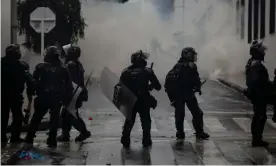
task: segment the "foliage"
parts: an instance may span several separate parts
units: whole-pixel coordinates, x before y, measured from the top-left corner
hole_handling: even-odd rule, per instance
[[[29,42],[33,44],[36,51],[39,51],[40,47],[40,35],[34,31],[30,25],[30,14],[38,7],[49,7],[56,15],[56,27],[52,31],[45,35],[45,46],[53,43],[58,42],[62,45],[68,44],[69,43],[73,43],[77,42],[79,38],[84,38],[84,32],[86,25],[85,21],[81,13],[81,2],[78,0],[18,0],[18,10],[17,15],[19,26],[19,30],[20,34],[24,33],[30,40]]]

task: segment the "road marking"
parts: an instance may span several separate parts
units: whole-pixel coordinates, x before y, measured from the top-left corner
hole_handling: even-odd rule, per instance
[[[251,132],[251,119],[249,118],[233,118],[234,121],[246,132]]]
[[[223,141],[225,142],[216,142],[219,148],[227,161],[233,165],[254,165],[253,161],[252,161],[238,145],[233,142],[229,142]]]
[[[249,147],[245,146],[247,147],[242,148],[247,156],[258,165],[274,165],[276,163],[276,159],[264,148],[263,147],[259,147],[255,148]]]
[[[235,111],[229,111],[221,109],[223,110],[219,111],[209,111],[205,110],[204,114],[208,115],[209,114],[224,114],[239,115],[252,115],[255,113],[251,112],[244,112],[246,111],[243,112],[239,111],[241,112]],[[273,113],[267,113],[267,115],[273,115]]]
[[[193,130],[190,125],[188,121],[186,120],[184,120],[184,131],[189,131]],[[169,119],[172,123],[174,127],[175,125],[175,118],[174,117],[170,117]],[[175,127],[174,130],[176,131]]]
[[[123,124],[121,120],[108,120],[104,125],[104,131],[109,133],[112,132],[117,132],[115,133],[120,132],[122,131],[122,126]]]
[[[207,117],[205,117],[204,120],[204,125],[211,131],[217,132],[220,131],[227,131],[226,129],[220,122],[217,118]]]
[[[105,165],[109,163],[113,165],[120,165],[125,161],[122,161],[122,145],[120,143],[116,142],[112,143],[108,143],[104,145],[103,145],[99,159],[101,165]]]
[[[229,164],[225,159],[223,155],[221,153],[219,149],[215,145],[212,140],[208,140],[200,142],[194,141],[192,141],[192,144],[195,150],[199,157],[205,165],[227,165]]]
[[[152,147],[150,151],[150,156],[149,156],[151,160],[151,165],[174,165],[175,161],[175,157],[171,147],[170,142],[169,140],[165,141],[159,142],[154,142]]]

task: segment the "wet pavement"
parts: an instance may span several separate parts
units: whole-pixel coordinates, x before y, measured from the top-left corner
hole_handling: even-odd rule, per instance
[[[191,165],[208,164],[276,164],[276,133],[275,135],[276,125],[271,120],[272,113],[268,111],[268,121],[265,127],[264,135],[264,139],[271,143],[268,148],[252,148],[250,145],[251,136],[250,131],[250,126],[252,114],[252,107],[242,95],[214,81],[208,81],[202,89],[203,95],[198,97],[199,103],[204,113],[204,128],[211,136],[210,140],[201,141],[195,139],[194,132],[191,121],[191,115],[188,109],[186,109],[186,119],[184,125],[186,136],[186,140],[182,142],[175,140],[174,112],[173,108],[169,105],[168,99],[164,91],[153,93],[159,102],[158,108],[151,111],[152,119],[152,130],[153,148],[142,148],[141,142],[142,132],[141,124],[138,116],[132,132],[132,144],[129,150],[123,149],[120,143],[120,139],[124,117],[102,94],[98,85],[94,84],[90,91],[89,102],[84,105],[80,113],[92,134],[92,137],[88,139],[83,143],[77,143],[73,142],[74,138],[79,134],[75,129],[71,131],[71,143],[59,143],[57,149],[50,149],[46,147],[46,132],[38,132],[35,141],[34,147],[31,151],[45,157],[42,159],[22,159],[17,164],[31,165],[58,164],[74,165],[93,164],[115,165],[119,164],[128,165],[132,164],[161,165],[178,165],[187,164]],[[88,120],[91,116],[93,120]]]

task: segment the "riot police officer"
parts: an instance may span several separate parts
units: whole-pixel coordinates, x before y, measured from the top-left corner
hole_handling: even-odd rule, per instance
[[[252,146],[268,146],[268,142],[264,141],[263,142],[262,136],[264,128],[267,118],[266,112],[267,104],[267,98],[270,84],[268,72],[266,68],[263,64],[265,54],[265,50],[267,49],[263,44],[258,42],[259,41],[254,41],[251,46],[250,49],[251,58],[249,59],[247,64],[246,67],[246,84],[248,88],[247,93],[253,105],[253,109],[254,113],[251,125],[252,141]]]
[[[130,146],[130,134],[135,122],[136,114],[138,113],[140,114],[143,132],[143,138],[142,143],[144,147],[152,146],[151,133],[151,125],[150,108],[156,107],[156,100],[150,94],[149,89],[153,88],[159,91],[162,88],[159,81],[151,68],[147,68],[147,54],[141,50],[131,55],[131,61],[132,65],[125,69],[122,73],[120,79],[120,83],[124,84],[131,91],[136,95],[137,99],[134,107],[132,111],[132,119],[130,120],[126,119],[124,124],[122,133],[121,142],[125,148]]]
[[[272,83],[273,88],[272,93],[273,93],[271,98],[273,105],[274,109],[273,120],[272,118],[273,122],[276,122],[276,68],[274,71],[274,79]]]
[[[185,103],[192,114],[193,118],[192,123],[194,128],[196,132],[196,138],[201,139],[205,139],[210,138],[208,134],[204,132],[203,127],[203,113],[198,104],[197,99],[194,92],[199,92],[201,95],[201,83],[197,69],[197,67],[195,63],[197,59],[195,50],[191,47],[185,47],[182,51],[180,60],[178,62],[168,74],[167,73],[165,84],[165,89],[173,106],[175,107],[175,123],[177,131],[176,136],[179,139],[185,139],[185,134],[183,126],[185,114]]]
[[[80,133],[80,134],[74,141],[79,142],[83,141],[91,136],[91,134],[87,129],[85,124],[83,120],[79,115],[78,109],[82,106],[82,102],[88,100],[87,90],[84,83],[84,69],[79,59],[81,52],[80,48],[76,46],[72,46],[68,49],[66,57],[66,64],[73,82],[74,83],[82,89],[82,91],[77,101],[76,106],[76,118],[65,109],[62,110],[62,135],[58,137],[58,140],[61,141],[66,142],[70,140],[70,131],[73,124],[73,127],[77,129]]]
[[[60,111],[62,105],[68,105],[71,99],[73,88],[71,79],[68,71],[66,67],[62,66],[61,62],[59,58],[60,54],[59,48],[55,46],[51,46],[46,48],[45,53],[44,62],[37,65],[33,74],[33,76],[35,83],[35,91],[37,96],[34,102],[34,107],[35,111],[32,117],[30,125],[25,140],[27,144],[32,144],[35,134],[42,119],[46,113],[50,110],[50,130],[49,135],[47,141],[47,145],[50,147],[57,147],[57,142],[56,138],[59,121]]]
[[[12,113],[13,121],[11,127],[11,136],[10,143],[16,143],[24,141],[20,137],[21,132],[22,128],[23,114],[22,112],[23,96],[22,94],[25,88],[25,82],[27,85],[27,95],[30,102],[32,100],[33,86],[32,81],[32,76],[29,71],[29,65],[19,59],[21,58],[20,46],[16,44],[12,44],[6,48],[6,56],[1,59],[1,76],[2,74],[1,91],[2,100],[1,107],[1,142],[6,143],[8,140],[6,135],[7,131],[9,116],[10,110]]]

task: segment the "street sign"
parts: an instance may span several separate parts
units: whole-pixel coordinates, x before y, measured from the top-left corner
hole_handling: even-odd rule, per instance
[[[38,7],[31,13],[30,18],[30,25],[37,33],[41,33],[41,57],[43,57],[44,47],[44,35],[45,33],[49,33],[56,25],[56,17],[55,13],[53,13],[51,9],[47,7]]]

